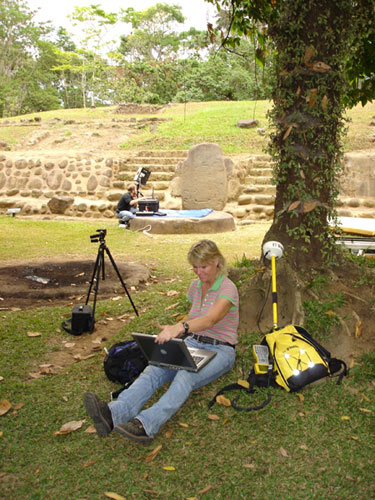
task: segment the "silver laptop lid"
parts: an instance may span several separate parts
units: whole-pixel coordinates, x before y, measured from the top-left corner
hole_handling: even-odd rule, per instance
[[[184,369],[190,371],[197,371],[216,355],[215,351],[196,349],[189,349],[186,345],[183,339],[173,339],[163,344],[154,343],[156,335],[151,335],[139,333],[132,333],[133,338],[135,339],[149,363],[153,365],[166,367],[174,369]]]

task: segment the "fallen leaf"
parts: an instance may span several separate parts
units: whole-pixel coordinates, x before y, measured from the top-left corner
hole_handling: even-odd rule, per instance
[[[279,451],[282,456],[287,457],[288,457],[288,454],[286,450],[282,447],[280,447]]]
[[[362,334],[363,326],[362,320],[361,322],[360,320],[356,323],[355,330],[355,338],[360,338]]]
[[[239,379],[237,380],[237,384],[247,389],[249,389],[250,385],[248,381],[247,380]]]
[[[3,398],[0,402],[0,416],[2,416],[4,415],[11,409],[12,405],[8,400],[4,399]]]
[[[98,460],[91,460],[87,462],[82,465],[86,468],[91,466],[95,464],[95,462],[96,464]]]
[[[207,417],[209,420],[215,421],[219,421],[220,419],[221,418],[217,415],[213,414],[208,414]]]
[[[52,434],[57,435],[64,435],[75,431],[81,428],[85,420],[82,420],[78,421],[72,421],[62,425],[62,426],[59,431],[56,431]]]
[[[89,426],[84,432],[88,434],[95,434],[96,432],[96,430],[93,424]]]
[[[163,470],[170,471],[174,471],[176,470],[175,467],[171,466],[165,466],[164,465]]]
[[[145,461],[148,462],[150,462],[155,458],[162,448],[162,445],[160,445],[156,447],[150,454],[145,457]]]
[[[16,411],[17,411],[23,407],[24,405],[25,407],[25,403],[19,403],[15,405],[14,405],[13,409]]]
[[[360,392],[360,394],[359,392],[360,396],[368,402],[370,402],[370,398],[367,397],[364,393]]]
[[[198,490],[198,495],[202,495],[206,493],[214,487],[212,485],[208,485],[210,486],[207,486],[201,490],[199,492]]]
[[[184,428],[188,428],[190,426],[188,424],[179,422],[178,426],[179,424],[179,426]]]
[[[359,441],[359,437],[357,436],[350,436],[351,438],[352,439],[356,441]]]
[[[68,342],[63,345],[67,348],[71,348],[75,346],[76,344],[74,343]]]
[[[39,332],[34,332],[28,331],[27,334],[28,337],[40,337],[41,335],[41,333]]]
[[[0,437],[3,437],[3,431],[0,431]]]
[[[224,418],[224,419],[222,423],[223,426],[226,425],[229,420],[229,418]]]
[[[251,463],[246,463],[248,464],[244,464],[243,467],[246,468],[251,469],[255,469],[256,465],[255,467],[255,464]]]
[[[310,449],[305,445],[303,444],[298,447],[301,449],[306,450]]]
[[[344,421],[349,421],[350,419],[350,417],[348,416],[341,416],[341,420]]]
[[[332,316],[330,317],[336,316],[336,313],[334,311],[330,310],[329,310],[324,313],[328,316]]]
[[[170,439],[171,435],[172,437],[173,431],[172,429],[168,429],[165,434],[165,437],[168,439]]]
[[[115,296],[117,297],[114,297],[113,296],[112,301],[118,301],[122,299],[122,297],[120,296]]]
[[[178,306],[179,304],[180,303],[175,303],[165,308],[165,312],[166,311],[170,310]]]
[[[4,377],[0,376],[0,381],[3,381],[4,379]]]
[[[175,290],[170,290],[165,294],[170,297],[171,296],[179,295],[181,293]]]
[[[322,101],[321,106],[323,110],[325,110],[328,104],[329,100],[327,96],[325,94],[322,99]]]
[[[222,395],[220,395],[216,397],[216,402],[221,405],[228,407],[231,407],[231,401],[229,399]]]
[[[35,379],[41,378],[42,375],[39,373],[28,373],[29,377]]]
[[[368,409],[364,408],[359,408],[361,412],[369,414],[373,412],[372,411]]]
[[[105,496],[114,500],[127,500],[124,497],[116,493],[112,492],[104,492],[104,494]]]
[[[305,64],[307,65],[315,51],[314,46],[310,45],[311,46],[306,47],[305,51],[304,60]]]
[[[303,394],[299,393],[296,393],[296,395],[299,399],[301,403],[304,402],[305,399]]]
[[[355,363],[355,359],[354,355],[350,355],[349,368],[350,369],[354,367]]]

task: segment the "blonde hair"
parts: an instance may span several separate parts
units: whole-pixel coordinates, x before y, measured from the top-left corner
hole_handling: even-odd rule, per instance
[[[226,262],[224,257],[218,248],[215,242],[210,240],[204,239],[193,244],[188,253],[188,259],[189,263],[193,266],[197,266],[209,263],[218,260],[218,265],[217,274],[226,274]]]

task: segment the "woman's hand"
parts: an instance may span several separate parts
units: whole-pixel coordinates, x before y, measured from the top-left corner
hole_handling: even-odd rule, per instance
[[[162,344],[170,340],[179,336],[183,333],[184,333],[184,328],[182,324],[178,323],[174,325],[162,325],[158,324],[158,327],[162,330],[157,336],[155,339],[156,344],[157,343]]]

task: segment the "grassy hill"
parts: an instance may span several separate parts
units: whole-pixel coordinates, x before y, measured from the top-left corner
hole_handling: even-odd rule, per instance
[[[268,126],[267,113],[272,104],[268,101],[243,101],[241,102],[214,102],[175,104],[168,106],[155,116],[168,120],[155,127],[147,127],[123,143],[122,148],[130,150],[152,149],[157,150],[187,150],[193,145],[203,142],[214,142],[220,145],[225,153],[239,154],[244,153],[263,153],[267,144]],[[65,121],[70,120],[93,121],[110,121],[115,118],[124,119],[132,117],[140,119],[151,115],[124,115],[114,114],[116,107],[105,107],[107,108],[59,110],[32,114],[0,120],[0,140],[8,143],[11,148],[16,148],[21,139],[31,133],[33,127],[15,127],[14,123],[18,124],[23,120],[33,119],[37,116],[41,118],[43,124],[47,121],[55,118]],[[375,148],[375,143],[371,138],[375,132],[375,128],[369,124],[375,113],[375,103],[371,103],[363,107],[359,105],[348,112],[348,133],[344,141],[344,151],[370,150]],[[240,129],[236,125],[240,119],[256,119],[259,123],[258,128],[263,128],[267,130],[267,134],[263,136],[255,129]]]

